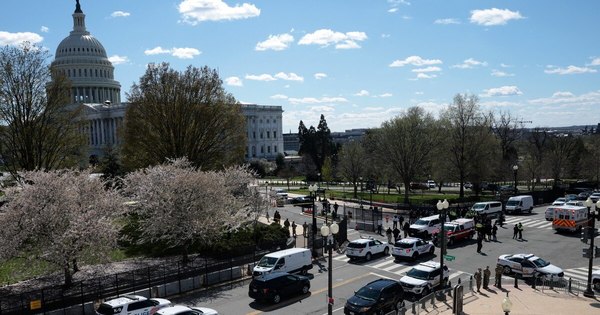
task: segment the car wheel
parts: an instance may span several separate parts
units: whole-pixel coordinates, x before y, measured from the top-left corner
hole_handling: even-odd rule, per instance
[[[385,255],[383,256],[388,256],[389,254],[389,249],[387,246],[384,250],[383,254]]]
[[[272,299],[272,300],[274,304],[279,304],[277,303],[281,302],[281,296],[279,294],[275,294]]]
[[[302,268],[301,273],[301,274],[306,276],[308,273],[308,269],[304,268]]]
[[[424,288],[421,294],[421,297],[425,297],[425,296],[429,295],[430,291],[431,290],[427,287],[425,288]]]
[[[308,293],[310,289],[309,285],[304,285],[302,288],[302,294],[306,294]]]
[[[429,254],[432,255],[434,254],[434,250],[435,250],[433,246],[432,246],[429,251]]]
[[[600,291],[600,280],[597,280],[593,283],[593,287],[596,291]]]
[[[398,300],[400,301],[396,301],[395,306],[395,310],[398,312],[403,308],[405,304],[404,300]]]
[[[413,261],[414,260],[417,260],[419,255],[418,256],[418,252],[414,252],[412,256]]]
[[[503,273],[506,275],[510,275],[512,272],[511,268],[507,266],[504,266],[503,269]]]
[[[365,257],[366,260],[369,261],[371,260],[372,256],[370,252],[368,252]]]

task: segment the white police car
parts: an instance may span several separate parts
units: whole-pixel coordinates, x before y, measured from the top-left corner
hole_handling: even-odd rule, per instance
[[[123,296],[101,303],[96,312],[96,314],[103,315],[154,315],[160,309],[171,306],[171,302],[169,300],[157,298],[153,298],[149,299],[143,296],[135,295],[123,295]]]
[[[425,296],[432,292],[434,288],[440,285],[440,275],[442,272],[442,268],[440,268],[440,263],[431,261],[418,264],[414,267],[404,276],[400,279],[400,283],[405,292],[411,292],[418,295]],[[443,276],[445,284],[448,280],[449,274],[448,266],[444,265],[443,270]]]
[[[376,239],[370,238],[362,238],[350,242],[347,246],[346,251],[346,256],[351,259],[358,259],[363,258],[368,261],[372,258],[373,255],[383,254],[385,256],[389,255],[389,249],[388,245]]]
[[[408,258],[415,260],[422,255],[429,254],[433,254],[435,249],[433,242],[423,240],[420,238],[413,237],[409,237],[397,241],[394,245],[392,251],[392,255],[395,259]]]
[[[165,308],[158,311],[155,315],[218,315],[217,311],[213,309],[202,307],[189,307],[181,305],[177,305]]]

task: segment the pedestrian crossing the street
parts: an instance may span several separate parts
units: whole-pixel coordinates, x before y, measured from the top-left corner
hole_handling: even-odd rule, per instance
[[[516,224],[520,222],[524,227],[531,228],[548,229],[552,229],[552,221],[548,221],[544,219],[540,220],[541,219],[529,219],[525,217],[519,216],[507,216],[504,222],[504,224],[508,225],[512,225]]]
[[[588,267],[583,267],[579,268],[573,268],[564,270],[564,279],[568,280],[570,278],[582,282],[587,283],[588,271]],[[600,270],[600,265],[593,266],[593,271]]]

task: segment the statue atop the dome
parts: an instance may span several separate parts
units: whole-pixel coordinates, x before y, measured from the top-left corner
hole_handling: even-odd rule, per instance
[[[79,1],[80,0],[76,0],[76,8],[75,13],[83,13],[81,9],[81,7]]]

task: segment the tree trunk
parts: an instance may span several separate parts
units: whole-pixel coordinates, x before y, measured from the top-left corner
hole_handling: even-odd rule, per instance
[[[404,195],[404,202],[405,204],[409,204],[409,196],[410,182],[406,182],[405,180],[404,184],[405,188]]]
[[[79,271],[78,265],[77,263],[77,259],[73,259],[72,264],[73,274]]]
[[[69,266],[68,264],[63,268],[64,270],[64,286],[67,288],[71,287],[72,283],[72,274]]]

